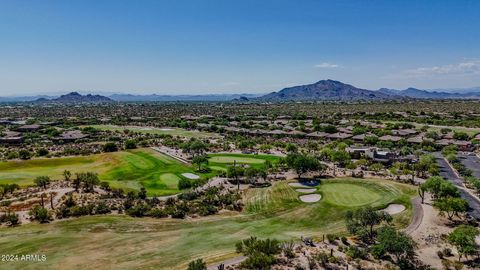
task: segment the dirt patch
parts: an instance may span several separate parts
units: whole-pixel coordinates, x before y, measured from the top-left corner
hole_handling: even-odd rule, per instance
[[[317,194],[309,194],[307,195],[303,195],[298,198],[303,202],[310,203],[312,203],[320,201],[321,197],[321,195]]]
[[[442,236],[450,233],[453,229],[446,225],[449,221],[444,217],[439,216],[438,210],[432,207],[432,202],[430,198],[426,198],[425,203],[421,205],[423,209],[424,216],[420,225],[411,235],[418,245],[418,255],[420,260],[438,269],[442,269],[443,267],[440,259],[437,254],[437,251],[441,250],[446,247],[453,248],[446,243]]]
[[[298,192],[303,193],[312,193],[316,191],[316,189],[312,188],[300,188],[295,190]]]
[[[404,205],[398,204],[390,204],[389,206],[380,211],[383,211],[391,215],[397,214],[402,212],[406,209]]]

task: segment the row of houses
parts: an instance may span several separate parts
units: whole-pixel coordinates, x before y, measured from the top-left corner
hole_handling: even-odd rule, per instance
[[[68,143],[87,138],[90,135],[82,133],[80,130],[69,130],[62,132],[59,136],[51,138],[52,141],[58,143]],[[20,132],[16,131],[5,131],[0,138],[0,144],[17,145],[23,143],[25,139],[24,135]]]
[[[350,129],[346,128],[338,128],[336,133],[329,133],[316,131],[314,132],[308,133],[296,130],[287,131],[281,130],[271,130],[251,129],[232,127],[226,126],[224,130],[230,133],[239,133],[253,136],[262,135],[285,137],[305,138],[316,139],[341,140],[350,139],[357,143],[363,143],[367,137],[375,137],[380,141],[397,143],[404,139],[409,144],[420,144],[429,141],[438,146],[444,146],[453,144],[458,146],[459,150],[464,151],[472,151],[474,147],[471,141],[458,140],[453,138],[453,133],[445,134],[441,139],[435,140],[426,137],[425,134],[421,133],[413,129],[406,129],[392,130],[392,135],[386,135],[378,137],[374,134],[368,133],[356,135],[353,135]],[[480,135],[478,135],[479,139],[480,141]]]

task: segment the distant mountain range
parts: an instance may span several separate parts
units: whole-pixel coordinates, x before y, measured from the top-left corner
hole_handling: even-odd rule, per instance
[[[392,99],[392,94],[357,88],[351,85],[342,83],[342,82],[331,80],[322,80],[312,84],[304,85],[285,88],[277,92],[273,92],[258,98],[261,101],[277,102],[292,101],[313,101],[317,100],[336,101],[372,100],[383,100]]]
[[[143,95],[121,94],[114,94],[109,96],[112,100],[123,102],[149,102],[184,101],[229,101],[243,97],[246,97],[247,99],[254,98],[261,96],[261,94],[217,94],[195,95],[158,95],[154,94],[150,95]]]
[[[37,99],[33,102],[38,103],[60,103],[64,104],[77,103],[106,103],[113,102],[115,101],[105,96],[88,94],[86,95],[82,95],[77,92],[71,92],[71,93],[55,98],[45,98],[45,97]]]
[[[480,87],[469,88],[425,90],[413,88],[409,88],[402,90],[383,88],[376,90],[370,90],[358,88],[354,86],[333,80],[322,80],[315,83],[285,88],[277,92],[273,92],[265,95],[261,94],[216,94],[194,95],[159,95],[155,94],[147,95],[119,94],[97,95],[88,94],[83,96],[77,92],[73,92],[65,95],[57,96],[40,95],[36,96],[0,97],[0,102],[6,103],[11,102],[57,103],[98,103],[121,102],[164,102],[213,101],[226,101],[249,102],[277,102],[300,101],[358,101],[404,99],[480,99]]]
[[[413,88],[408,88],[404,90],[398,90],[392,89],[382,88],[377,91],[379,92],[387,94],[413,98],[426,99],[480,99],[480,92],[469,92],[465,91],[461,92],[449,92],[438,90],[430,91]]]
[[[414,88],[410,88],[403,90],[399,90],[383,88],[376,90],[370,90],[357,88],[351,85],[332,80],[322,80],[312,84],[291,87],[259,97],[256,101],[278,102],[297,101],[357,101],[407,99],[480,99],[480,88],[471,88],[470,90],[478,89],[478,92],[462,91],[461,93],[453,92],[445,92],[440,90],[434,91],[421,90]]]

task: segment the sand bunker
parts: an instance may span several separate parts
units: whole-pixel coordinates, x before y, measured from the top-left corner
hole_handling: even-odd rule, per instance
[[[175,129],[169,128],[159,128],[160,131],[172,131]]]
[[[383,211],[391,215],[397,214],[402,212],[406,209],[404,205],[398,204],[390,204],[391,205],[387,205],[389,206],[381,211]]]
[[[287,185],[294,187],[307,188],[309,187],[298,182],[293,182],[295,183],[290,183]]]
[[[303,202],[310,203],[317,202],[321,199],[321,195],[317,194],[311,194],[307,195],[303,195],[298,198]]]
[[[198,179],[201,177],[197,175],[192,173],[184,173],[181,175],[189,179]]]
[[[316,189],[312,188],[300,188],[295,190],[298,192],[303,193],[312,193],[316,191]]]

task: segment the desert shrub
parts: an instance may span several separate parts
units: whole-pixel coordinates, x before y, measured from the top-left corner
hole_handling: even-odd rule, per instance
[[[168,212],[162,209],[156,208],[154,208],[147,212],[147,216],[148,216],[156,218],[163,218],[168,216]]]
[[[368,257],[368,252],[364,249],[353,245],[351,246],[350,246],[346,254],[350,257],[354,259],[367,259]]]
[[[30,210],[29,214],[34,218],[32,219],[39,221],[40,223],[44,223],[49,222],[50,218],[51,220],[51,215],[47,209],[39,205],[37,205],[31,210]]]
[[[183,190],[183,189],[187,189],[192,187],[192,184],[190,180],[188,179],[181,178],[178,183],[178,189]]]
[[[111,212],[111,210],[108,205],[104,202],[101,202],[97,204],[95,208],[95,214],[107,214]]]

